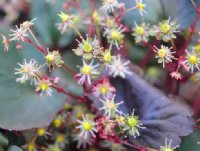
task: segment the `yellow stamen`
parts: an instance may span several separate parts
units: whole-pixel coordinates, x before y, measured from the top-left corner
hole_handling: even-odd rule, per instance
[[[134,117],[130,117],[129,119],[128,117],[128,125],[131,127],[135,127],[136,126],[138,122],[137,121]]]
[[[55,58],[55,55],[52,53],[50,53],[46,55],[45,58],[48,62],[53,62]]]
[[[83,126],[84,130],[89,131],[93,128],[92,127],[90,123],[86,121],[83,123]]]
[[[37,134],[40,136],[44,136],[46,134],[46,130],[43,128],[38,128],[37,130]]]
[[[112,59],[112,56],[110,51],[106,51],[103,56],[103,58],[105,62],[110,63]]]
[[[145,5],[144,3],[137,3],[136,5],[137,9],[142,10],[144,9]]]
[[[163,59],[166,55],[167,53],[167,49],[163,48],[158,50],[158,54],[159,58]]]
[[[119,41],[120,41],[121,37],[121,35],[119,31],[115,30],[113,30],[111,34],[112,38],[113,39]]]
[[[48,88],[49,87],[47,83],[40,83],[40,85],[39,86],[41,91],[46,91]]]
[[[91,71],[91,70],[90,66],[86,65],[84,65],[81,70],[81,72],[85,75],[89,75]]]
[[[84,51],[88,53],[92,51],[92,45],[85,41],[83,44],[83,47]]]
[[[106,85],[102,85],[100,88],[100,91],[102,95],[104,95],[108,93],[108,87]]]
[[[135,29],[136,34],[141,35],[145,34],[144,33],[144,28],[140,26],[137,26]]]
[[[63,12],[61,12],[61,13],[57,15],[61,18],[62,22],[67,22],[69,20],[70,16]]]
[[[170,29],[170,25],[168,23],[164,23],[160,25],[160,31],[163,33],[167,33]]]
[[[59,134],[56,139],[56,142],[61,143],[63,143],[65,139],[64,135],[60,134]]]
[[[190,63],[195,65],[196,64],[198,63],[198,57],[196,55],[192,55],[188,57],[188,59]]]

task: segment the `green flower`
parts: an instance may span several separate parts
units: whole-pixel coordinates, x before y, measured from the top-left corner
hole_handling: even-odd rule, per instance
[[[84,56],[82,57],[86,60],[90,60],[98,56],[101,52],[102,51],[100,46],[99,43],[99,42],[96,37],[94,39],[90,38],[87,35],[87,39],[82,41],[83,42],[80,42],[77,40],[79,44],[78,43],[78,48],[74,49],[73,50],[75,54],[79,56]]]

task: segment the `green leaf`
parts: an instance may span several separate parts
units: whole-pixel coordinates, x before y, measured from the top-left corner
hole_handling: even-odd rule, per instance
[[[23,57],[23,51],[28,51],[30,50],[16,51],[15,49],[11,48],[9,52],[7,53],[0,51],[0,86],[0,97],[1,95],[0,104],[0,127],[5,129],[16,130],[23,130],[33,128],[48,126],[53,119],[56,113],[61,109],[65,102],[65,98],[62,94],[58,94],[58,93],[54,91],[51,97],[45,96],[40,96],[34,92],[35,87],[28,84],[21,85],[23,84],[16,83],[15,78],[16,80],[16,75],[14,75],[14,68],[18,67],[17,62],[22,62],[23,60],[22,55]]]
[[[62,7],[64,3],[64,0],[57,1],[54,5],[46,1],[40,0],[42,1],[32,1],[31,6],[31,17],[32,19],[37,18],[37,19],[35,22],[35,26],[36,31],[44,44],[50,45],[54,44],[59,40],[60,34],[58,30],[56,28],[56,23],[57,23],[59,18],[57,14],[62,10]]]
[[[0,134],[0,145],[6,145],[4,146],[8,145],[9,142],[7,138],[1,133]]]
[[[199,145],[200,139],[200,129],[196,129],[192,134],[184,138],[183,139],[182,143],[178,151],[199,151],[200,149],[200,143]]]
[[[8,151],[24,151],[22,149],[15,145],[13,145],[9,147]]]
[[[159,0],[150,1],[146,0],[142,0],[144,1],[142,2],[146,4],[146,7],[143,9],[148,13],[144,13],[144,17],[141,16],[140,12],[136,9],[133,10],[129,12],[124,16],[124,20],[126,24],[133,27],[134,26],[134,22],[141,22],[143,17],[145,19],[143,20],[153,23],[157,23],[160,17],[160,15],[162,12],[161,5],[161,1]],[[130,1],[131,0],[121,0],[121,2],[124,2],[127,8],[127,9],[136,6],[136,4],[134,0]]]

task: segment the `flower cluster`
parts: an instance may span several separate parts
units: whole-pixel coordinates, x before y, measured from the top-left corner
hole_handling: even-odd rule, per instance
[[[93,39],[88,37],[88,34],[86,40],[84,40],[81,42],[80,43],[77,39],[78,43],[79,43],[77,48],[72,50],[74,51],[74,53],[79,56],[83,56],[83,58],[87,60],[91,60],[93,57],[97,57],[101,52],[101,47],[100,47],[98,39],[96,37]]]
[[[1,34],[3,45],[6,52],[10,49],[10,43],[16,40],[16,49],[23,49],[22,43],[29,44],[37,50],[43,55],[43,63],[39,63],[38,58],[28,60],[24,59],[22,63],[18,63],[18,68],[15,68],[16,82],[23,83],[29,82],[35,88],[35,92],[41,95],[52,96],[53,90],[67,97],[67,102],[55,117],[49,127],[41,127],[36,129],[36,134],[32,140],[27,143],[24,148],[29,151],[45,150],[56,151],[64,150],[70,141],[76,141],[78,149],[90,147],[96,144],[102,148],[107,148],[114,151],[120,151],[125,150],[125,145],[133,146],[142,150],[138,144],[131,145],[123,139],[139,140],[142,135],[148,130],[142,113],[137,113],[138,109],[133,105],[138,96],[132,94],[133,91],[140,95],[146,94],[146,90],[140,93],[129,85],[133,85],[134,81],[128,79],[133,76],[135,79],[133,70],[140,72],[128,59],[130,51],[125,51],[130,44],[132,49],[132,44],[147,48],[147,53],[140,65],[146,69],[147,65],[152,58],[156,58],[158,63],[162,64],[163,70],[167,70],[169,75],[177,80],[181,80],[185,71],[195,73],[197,77],[200,69],[200,43],[188,50],[187,46],[192,36],[196,32],[192,31],[182,48],[177,45],[175,40],[180,31],[176,21],[169,18],[160,22],[156,25],[150,25],[143,17],[147,14],[146,9],[147,5],[141,0],[135,0],[135,6],[127,8],[126,4],[117,0],[101,0],[102,6],[96,10],[95,1],[90,1],[91,5],[91,14],[85,14],[79,1],[70,0],[65,2],[63,9],[56,17],[61,21],[55,24],[60,36],[72,31],[75,36],[71,45],[59,46],[59,42],[55,40],[49,48],[41,45],[32,28],[36,19],[19,24],[15,29],[11,29],[10,39]],[[61,73],[65,69],[71,76],[78,86],[83,90],[82,94],[78,95],[72,90],[65,90],[65,84],[70,88],[71,81],[66,83],[62,76],[54,77],[57,73]],[[141,22],[135,22],[135,27],[130,27],[124,23],[123,18],[126,14],[135,9],[141,18]],[[70,64],[66,64],[62,57],[64,53],[70,53],[77,57],[81,62],[80,64],[75,64],[76,69],[72,69]],[[178,147],[172,147],[172,139],[168,143],[166,138],[165,144],[156,143],[161,145],[155,149],[162,151],[173,151]],[[40,145],[39,139],[47,139],[50,135],[52,138],[48,140],[48,145]],[[144,139],[140,143],[151,147],[148,141]],[[115,86],[113,80],[119,80],[119,87]],[[82,23],[88,26],[87,30],[81,27]],[[137,81],[136,86],[144,84],[144,82]],[[195,21],[190,30],[195,30]],[[135,38],[131,42],[127,42],[128,38]],[[134,96],[131,103],[127,100]],[[119,95],[117,91],[122,91],[123,95]],[[78,11],[80,15],[71,12]],[[124,84],[123,80],[130,82]],[[75,10],[70,10],[75,6]],[[143,106],[142,101],[139,105]],[[60,48],[64,51],[62,51],[56,48]],[[67,52],[64,49],[69,48]],[[140,112],[146,112],[145,109]],[[54,69],[61,68],[57,70]]]

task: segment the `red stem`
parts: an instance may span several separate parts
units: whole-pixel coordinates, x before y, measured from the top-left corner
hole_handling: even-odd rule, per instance
[[[179,52],[179,54],[184,54],[185,50],[187,47],[194,33],[195,33],[195,29],[199,19],[200,15],[200,4],[196,9],[196,13],[195,18],[192,24],[189,29],[189,35],[186,40],[186,41],[183,46]]]
[[[59,87],[54,85],[52,85],[52,89],[53,88],[57,90],[57,92],[62,93],[68,96],[77,100],[81,100],[84,98],[80,97],[79,97],[65,90],[64,89],[63,87]]]
[[[91,14],[92,14],[90,18],[91,22],[89,26],[88,33],[89,37],[90,37],[93,31],[93,16],[95,9],[94,4],[94,0],[90,0],[91,2]]]
[[[144,41],[143,46],[148,47],[150,51],[148,51],[148,52],[143,60],[141,61],[140,66],[140,67],[145,68],[147,64],[150,60],[152,57],[154,53],[153,48],[154,50],[154,46],[151,44],[147,42],[145,42]]]
[[[25,38],[25,42],[29,43],[30,44],[36,48],[38,50],[45,55],[47,54],[44,48],[41,47],[32,42],[33,41],[28,38]]]
[[[121,143],[136,149],[139,151],[148,151],[148,150],[138,145],[132,144],[126,141],[121,140]]]

